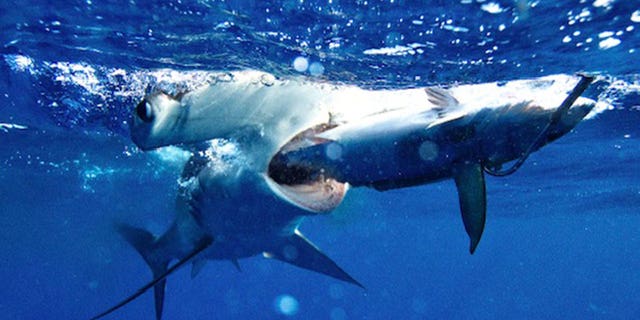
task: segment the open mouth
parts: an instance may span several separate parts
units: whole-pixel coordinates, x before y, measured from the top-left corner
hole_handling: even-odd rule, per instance
[[[297,206],[309,211],[320,213],[331,211],[341,203],[348,189],[348,184],[337,180],[326,173],[324,169],[304,162],[291,163],[283,156],[288,152],[328,142],[315,136],[336,126],[325,124],[321,124],[299,133],[280,149],[272,158],[269,164],[267,175],[273,181],[272,186],[287,200]]]
[[[299,133],[283,146],[280,149],[272,158],[268,167],[268,176],[277,183],[287,185],[298,185],[312,183],[325,178],[325,173],[322,168],[311,165],[304,161],[290,162],[285,155],[290,152],[328,142],[328,141],[317,137],[318,134],[335,127],[335,125],[324,124],[320,124]]]

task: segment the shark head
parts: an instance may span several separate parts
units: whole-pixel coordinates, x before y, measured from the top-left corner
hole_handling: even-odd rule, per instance
[[[252,71],[229,72],[224,80],[216,80],[174,95],[159,91],[148,95],[133,109],[130,129],[133,142],[143,151],[170,145],[199,143],[214,139],[228,139],[241,143],[243,148],[250,157],[256,171],[265,171],[270,156],[297,133],[319,123],[326,122],[329,117],[326,100],[327,92],[320,86],[301,81],[282,81],[262,72]]]
[[[169,144],[179,139],[181,119],[185,119],[188,108],[182,106],[181,101],[181,96],[173,96],[161,91],[157,91],[147,96],[136,106],[131,119],[130,127],[132,139],[134,143],[144,150],[148,150]]]

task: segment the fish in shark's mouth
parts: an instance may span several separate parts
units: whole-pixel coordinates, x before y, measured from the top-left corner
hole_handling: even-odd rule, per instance
[[[554,108],[542,105],[534,101],[526,101],[489,108],[480,108],[471,113],[445,115],[434,119],[433,114],[421,110],[399,111],[373,115],[338,126],[320,126],[304,131],[282,147],[271,160],[268,167],[269,175],[278,183],[288,185],[306,184],[315,179],[329,179],[354,186],[364,186],[382,190],[409,187],[451,178],[456,182],[464,224],[470,239],[470,252],[474,253],[484,229],[486,209],[486,196],[484,172],[500,176],[499,168],[507,162],[516,160],[515,169],[521,165],[530,153],[569,132],[594,108],[596,102],[579,97],[594,79],[584,75],[566,98]],[[442,109],[460,109],[460,103],[450,92],[437,88],[428,88],[424,91],[431,102]],[[506,173],[515,171],[507,169]]]

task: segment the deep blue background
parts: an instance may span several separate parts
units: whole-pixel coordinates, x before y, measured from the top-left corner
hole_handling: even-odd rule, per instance
[[[0,123],[22,124],[29,128],[0,130],[0,319],[85,319],[106,308],[149,280],[150,274],[140,257],[110,228],[113,221],[123,221],[161,232],[171,220],[179,168],[155,154],[139,152],[128,138],[127,114],[149,87],[171,88],[201,84],[207,71],[254,68],[286,76],[299,74],[291,64],[300,55],[323,65],[324,73],[315,80],[348,83],[369,87],[400,87],[509,80],[558,73],[597,72],[606,80],[591,95],[615,106],[533,155],[518,173],[508,178],[488,178],[488,224],[477,254],[469,256],[453,183],[447,182],[385,193],[356,189],[332,216],[308,219],[300,230],[366,287],[366,291],[310,272],[258,257],[240,261],[244,272],[238,273],[230,262],[211,262],[194,281],[186,268],[169,278],[165,319],[287,319],[273,306],[278,295],[289,294],[300,303],[295,319],[345,319],[628,318],[640,317],[640,174],[639,23],[631,20],[634,12],[640,16],[639,1],[493,1],[502,11],[494,14],[481,9],[486,1],[279,1],[90,1],[4,1],[0,6]],[[150,293],[112,315],[112,319],[153,319],[153,305]],[[367,50],[398,47],[401,55],[369,55]],[[606,49],[599,46],[607,37],[620,40],[619,45]],[[172,69],[181,76],[160,80],[156,74],[169,75]]]

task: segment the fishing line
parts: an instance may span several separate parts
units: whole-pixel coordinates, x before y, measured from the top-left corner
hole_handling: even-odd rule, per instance
[[[577,99],[587,88],[594,80],[594,76],[583,74],[578,74],[581,78],[570,94],[565,99],[562,103],[551,116],[550,120],[534,140],[525,151],[511,167],[505,170],[494,170],[494,168],[490,168],[483,164],[483,169],[487,174],[498,177],[502,177],[510,175],[516,172],[524,163],[532,152],[539,147],[549,132],[549,130],[559,122],[563,115],[567,114],[570,108]]]

